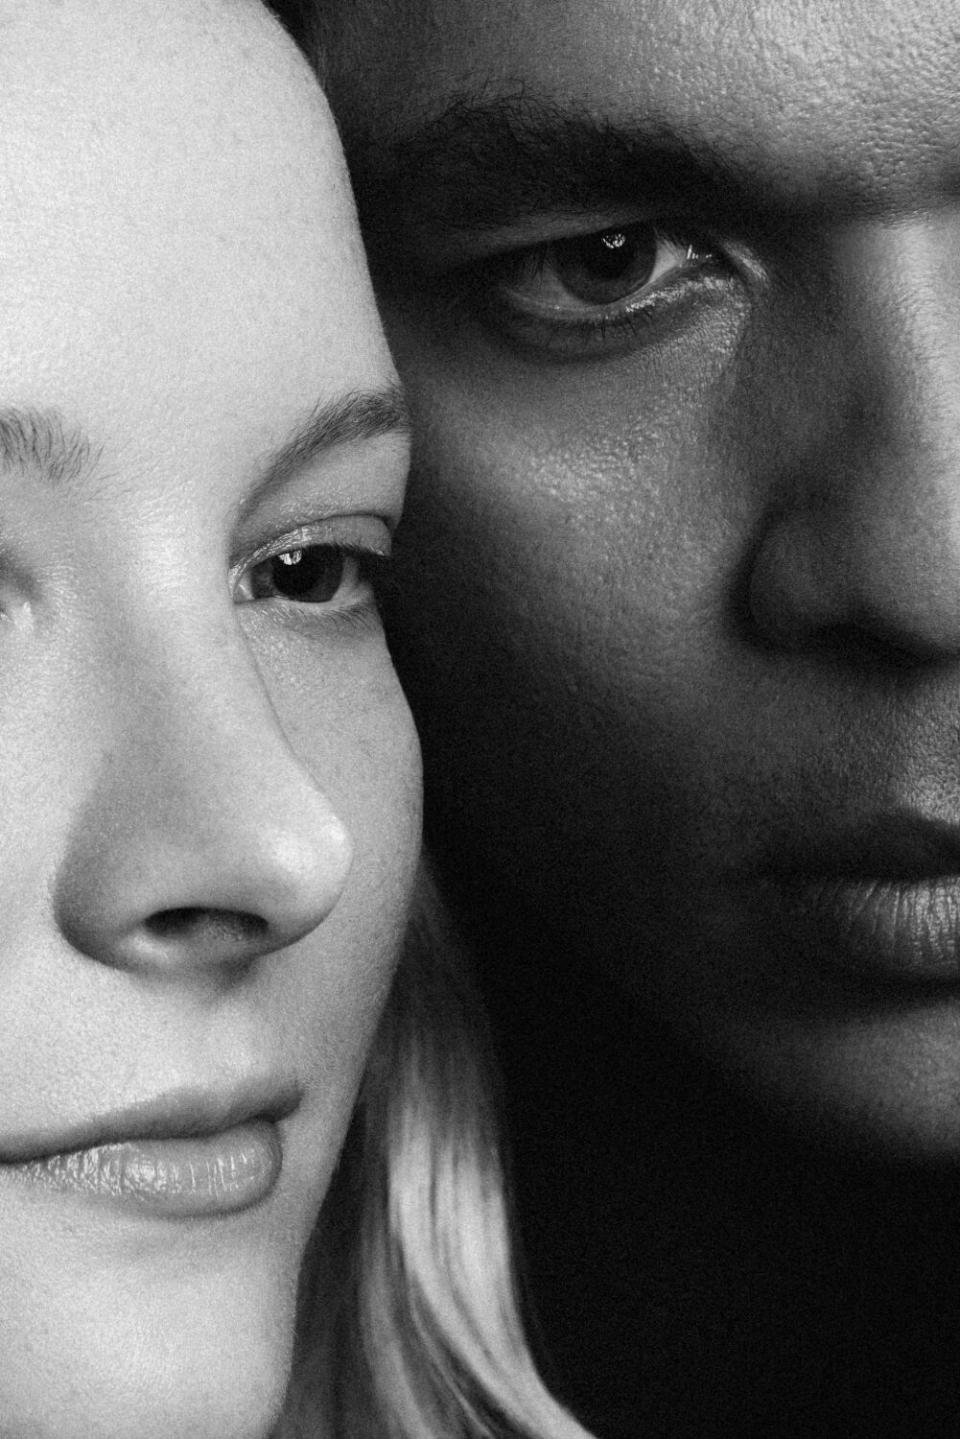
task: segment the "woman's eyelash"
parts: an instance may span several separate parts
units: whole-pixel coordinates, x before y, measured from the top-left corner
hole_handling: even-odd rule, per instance
[[[240,597],[245,600],[280,600],[302,607],[341,611],[358,610],[378,605],[385,587],[391,559],[388,553],[356,544],[303,539],[255,558],[246,568],[240,578]]]

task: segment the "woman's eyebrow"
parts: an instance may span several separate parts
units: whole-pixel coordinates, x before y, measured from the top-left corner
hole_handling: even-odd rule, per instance
[[[267,493],[319,457],[339,447],[359,444],[392,435],[406,441],[411,431],[410,416],[403,388],[398,382],[374,389],[353,390],[332,398],[323,398],[283,442],[260,458],[251,490],[239,508],[238,519],[244,518]]]
[[[277,484],[321,454],[339,446],[359,443],[392,434],[405,438],[410,434],[409,412],[401,385],[393,384],[377,389],[352,391],[320,402],[285,440],[262,460],[256,494]],[[30,471],[51,487],[67,486],[89,474],[99,463],[102,451],[79,424],[67,419],[56,407],[0,406],[0,470]]]
[[[333,398],[321,400],[288,438],[262,461],[258,490],[269,489],[325,452],[343,445],[358,444],[392,434],[405,439],[410,433],[410,417],[404,393],[400,384],[391,384],[378,389],[351,391]]]
[[[618,206],[675,205],[726,214],[759,204],[750,156],[722,154],[702,137],[640,115],[629,121],[592,115],[561,104],[524,95],[492,98],[459,95],[436,114],[397,126],[391,135],[347,135],[351,172],[366,237],[379,256],[433,231],[441,236],[497,230],[542,214],[579,214]]]
[[[68,420],[54,407],[39,408],[4,405],[0,407],[0,470],[30,471],[53,488],[76,481],[94,469],[100,459],[100,450],[80,426]]]

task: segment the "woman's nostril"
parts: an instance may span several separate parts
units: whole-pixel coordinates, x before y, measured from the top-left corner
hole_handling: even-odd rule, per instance
[[[155,938],[167,941],[214,943],[219,947],[226,945],[241,945],[245,947],[264,939],[269,928],[268,922],[261,916],[247,912],[194,907],[177,907],[157,911],[146,921],[146,927]]]

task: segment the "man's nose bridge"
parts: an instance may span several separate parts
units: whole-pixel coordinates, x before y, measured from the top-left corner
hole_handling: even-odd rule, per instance
[[[872,222],[844,236],[834,255],[826,372],[803,382],[797,404],[821,410],[821,424],[809,414],[794,429],[802,438],[780,474],[788,492],[775,497],[776,514],[759,549],[752,578],[753,608],[783,635],[853,627],[917,652],[960,652],[960,267],[951,255],[944,259],[933,239],[960,238],[956,222],[934,234]]]
[[[894,467],[909,481],[919,504],[942,493],[949,501],[950,480],[960,465],[960,217],[946,215],[895,225],[874,221],[850,227],[834,244],[832,286],[849,390],[843,412],[848,427],[839,437],[841,445],[851,447],[851,473],[866,482],[874,461],[880,472]]]
[[[945,638],[954,625],[960,635],[960,268],[954,258],[960,227],[954,220],[893,227],[873,224],[848,241],[840,258],[846,316],[860,356],[852,392],[853,421],[832,461],[840,484],[841,542],[850,564],[849,586],[862,590],[865,606],[900,615],[908,624],[931,625]]]

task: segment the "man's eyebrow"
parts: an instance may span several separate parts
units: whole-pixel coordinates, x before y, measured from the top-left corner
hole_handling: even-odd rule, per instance
[[[30,471],[53,487],[71,483],[92,470],[99,461],[100,451],[80,426],[68,420],[55,408],[38,408],[8,405],[0,407],[0,470]]]
[[[277,448],[269,452],[260,463],[261,474],[257,484],[258,492],[275,486],[319,456],[340,446],[357,444],[390,435],[405,437],[410,434],[410,417],[403,389],[398,383],[371,390],[353,390],[330,399],[322,400],[289,437]]]
[[[691,207],[714,214],[739,213],[758,204],[749,156],[721,156],[701,135],[682,133],[655,118],[613,119],[522,94],[491,98],[457,95],[437,114],[398,126],[391,137],[347,133],[348,153],[364,229],[378,254],[386,256],[410,239],[434,231],[440,238],[505,228],[539,214],[575,214],[642,205]],[[399,226],[399,240],[390,241]]]

